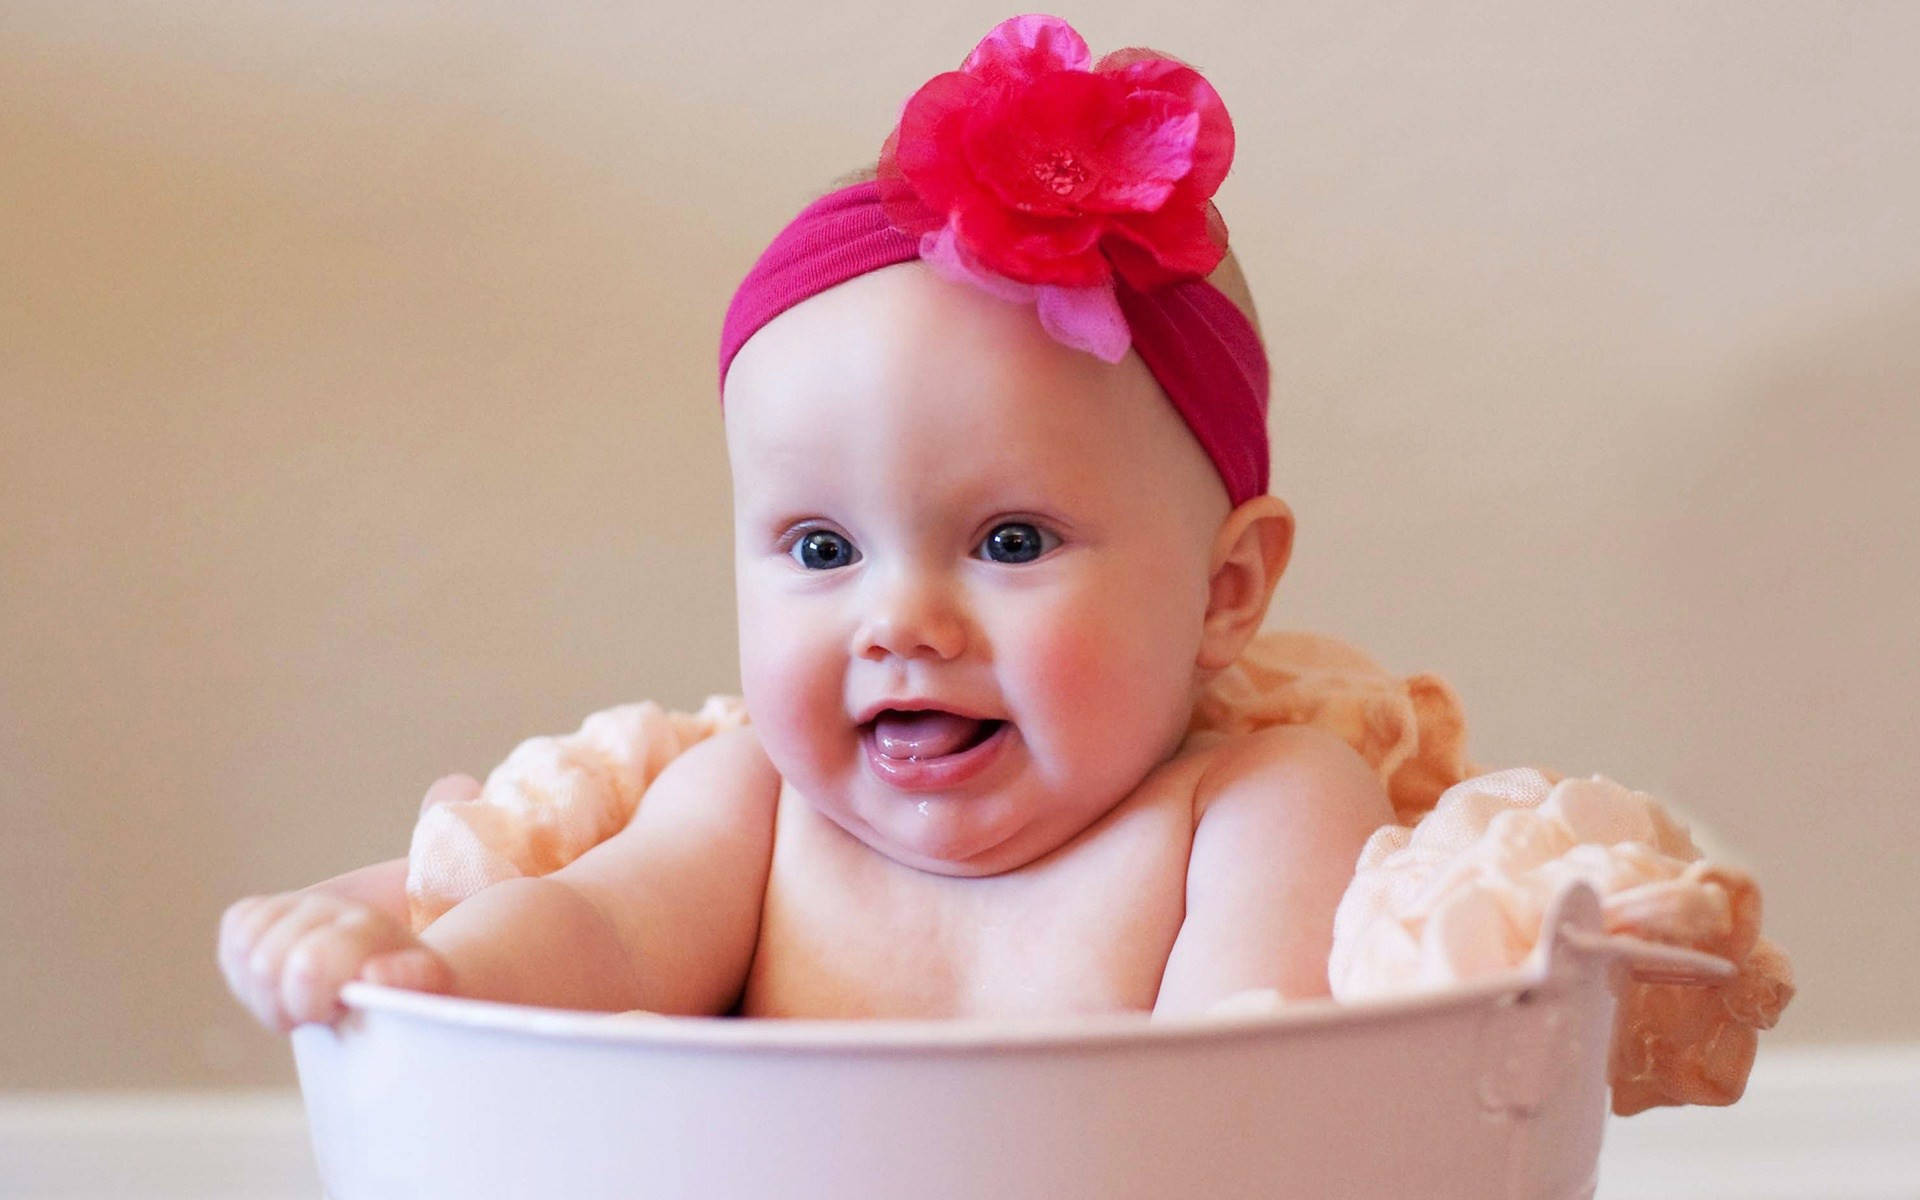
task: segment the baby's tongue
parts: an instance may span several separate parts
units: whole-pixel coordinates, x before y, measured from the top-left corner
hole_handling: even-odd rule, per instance
[[[937,757],[952,753],[969,743],[980,730],[981,721],[941,711],[905,712],[889,709],[874,720],[876,744],[883,757],[898,759],[921,759]]]

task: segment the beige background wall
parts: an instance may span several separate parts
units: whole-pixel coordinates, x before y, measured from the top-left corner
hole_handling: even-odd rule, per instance
[[[714,406],[713,353],[724,301],[766,236],[831,177],[872,158],[903,98],[1011,10],[999,5],[699,5],[90,3],[16,0],[0,10],[0,1088],[285,1082],[286,1052],[225,998],[211,955],[223,905],[401,852],[420,789],[445,770],[484,771],[523,735],[570,728],[594,707],[646,695],[684,706],[735,684],[724,465]],[[1303,524],[1273,621],[1350,636],[1399,669],[1444,672],[1467,700],[1479,760],[1601,772],[1678,800],[1767,882],[1770,926],[1794,953],[1805,987],[1775,1041],[1916,1037],[1914,737],[1920,496],[1919,8],[1908,4],[1196,3],[1083,3],[1066,11],[1098,50],[1156,44],[1206,69],[1236,116],[1241,156],[1220,198],[1273,341],[1277,486]]]

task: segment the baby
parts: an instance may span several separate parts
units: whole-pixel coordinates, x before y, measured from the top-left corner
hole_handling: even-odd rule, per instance
[[[1297,725],[1206,742],[1186,738],[1197,696],[1257,633],[1293,543],[1292,513],[1266,490],[1266,369],[1247,293],[1210,200],[1232,157],[1232,129],[1215,93],[1194,70],[1150,51],[1123,51],[1093,64],[1080,37],[1054,17],[1005,21],[965,61],[916,92],[882,151],[878,173],[810,205],[773,243],[736,294],[722,339],[722,400],[733,491],[741,689],[752,723],[700,742],[666,766],[625,828],[555,872],[486,887],[415,935],[407,924],[404,859],[228,909],[219,953],[231,990],[270,1028],[335,1019],[347,980],[578,1009],[800,1017],[947,1017],[1110,1012],[1198,1013],[1239,992],[1269,988],[1288,998],[1326,995],[1333,915],[1367,835],[1394,818],[1378,774],[1339,738]],[[450,776],[426,800],[472,796],[474,781]]]

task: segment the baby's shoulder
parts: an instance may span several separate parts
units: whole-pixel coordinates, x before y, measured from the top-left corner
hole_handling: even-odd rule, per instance
[[[1217,739],[1195,750],[1193,809],[1196,828],[1205,826],[1212,815],[1215,823],[1284,822],[1297,828],[1303,819],[1313,825],[1362,826],[1369,832],[1394,817],[1384,786],[1373,768],[1343,740],[1323,730],[1308,725],[1284,725]]]
[[[562,869],[559,878],[578,887],[603,889],[610,903],[633,896],[637,880],[661,885],[685,874],[764,879],[764,862],[771,851],[779,778],[749,729],[735,728],[700,740],[671,759],[646,789],[628,825]]]
[[[753,825],[772,817],[781,781],[751,725],[720,731],[688,747],[664,767],[646,791],[635,815],[635,825],[693,822],[717,827]]]
[[[1394,818],[1380,779],[1366,761],[1338,738],[1309,726],[1285,726],[1208,743],[1194,796],[1195,825],[1187,862],[1183,925],[1163,978],[1156,1012],[1199,1012],[1236,992],[1272,988],[1285,997],[1326,995],[1326,964],[1334,913],[1367,837]]]

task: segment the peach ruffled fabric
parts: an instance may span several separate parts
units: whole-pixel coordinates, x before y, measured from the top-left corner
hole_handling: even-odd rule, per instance
[[[1692,985],[1628,980],[1620,990],[1609,1068],[1613,1109],[1621,1116],[1665,1104],[1730,1104],[1742,1095],[1761,1030],[1772,1027],[1794,992],[1789,962],[1779,948],[1760,936],[1761,897],[1747,873],[1705,860],[1687,831],[1656,799],[1601,777],[1553,782],[1540,771],[1523,768],[1483,775],[1449,787],[1418,825],[1385,827],[1370,837],[1337,913],[1329,972],[1333,996],[1342,1000],[1425,989],[1519,966],[1535,949],[1547,903],[1572,880],[1586,881],[1600,894],[1606,931],[1702,951],[1733,962],[1737,973],[1725,982]]]
[[[1379,773],[1400,824],[1381,829],[1368,843],[1336,920],[1329,981],[1340,1000],[1444,985],[1517,965],[1534,949],[1545,902],[1566,879],[1585,879],[1604,897],[1609,930],[1720,954],[1738,966],[1735,979],[1710,987],[1632,982],[1622,994],[1611,1063],[1615,1112],[1630,1113],[1656,1104],[1731,1103],[1743,1090],[1759,1029],[1770,1027],[1793,992],[1786,956],[1759,935],[1759,891],[1744,873],[1704,861],[1685,830],[1652,798],[1597,778],[1560,782],[1534,769],[1468,777],[1463,714],[1453,690],[1432,674],[1397,678],[1347,642],[1311,634],[1274,631],[1259,637],[1200,697],[1189,730],[1190,745],[1288,723],[1314,725],[1343,738]],[[413,834],[407,886],[413,924],[419,930],[464,898],[497,881],[555,870],[625,826],[658,772],[688,746],[748,721],[740,699],[715,696],[697,714],[668,711],[648,701],[594,713],[574,734],[528,739],[494,770],[475,799],[440,803],[423,811]]]
[[[1471,772],[1465,760],[1465,723],[1457,697],[1436,675],[1394,676],[1352,645],[1331,637],[1298,632],[1269,632],[1256,637],[1233,665],[1218,674],[1197,703],[1190,725],[1189,738],[1244,734],[1277,725],[1313,725],[1341,737],[1378,771],[1400,821],[1411,823],[1431,807],[1443,790]]]

